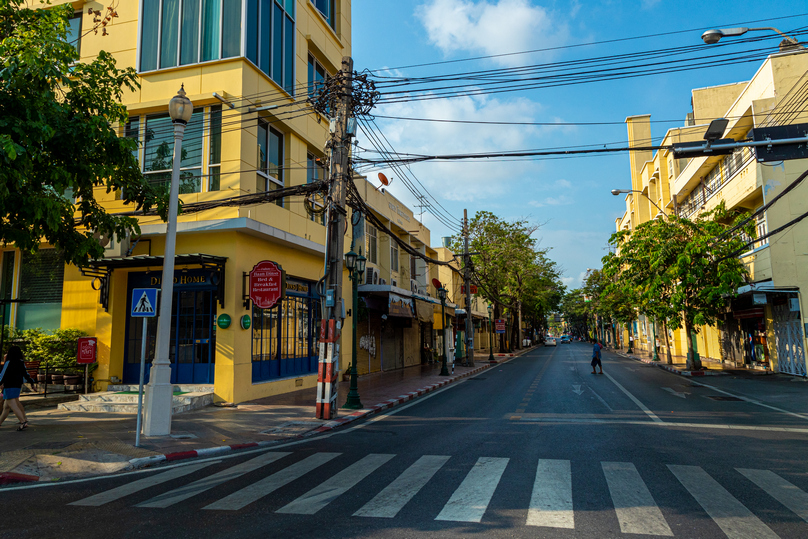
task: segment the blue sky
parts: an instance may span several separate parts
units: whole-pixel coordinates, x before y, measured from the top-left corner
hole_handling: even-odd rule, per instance
[[[386,74],[420,76],[574,60],[701,44],[700,33],[709,28],[773,26],[785,32],[808,26],[808,6],[804,1],[754,2],[700,1],[583,1],[543,2],[527,0],[352,0],[352,36],[355,70],[388,70]],[[406,102],[376,107],[374,115],[484,121],[572,123],[581,122],[615,122],[608,125],[521,126],[513,125],[478,125],[377,119],[377,124],[397,152],[447,154],[626,143],[626,116],[652,114],[652,137],[662,137],[668,128],[681,126],[690,108],[691,89],[749,80],[761,64],[757,61],[676,73],[475,97]],[[477,210],[488,210],[507,220],[525,218],[543,225],[536,234],[563,271],[564,282],[571,288],[578,287],[587,268],[598,268],[615,220],[625,210],[624,198],[611,196],[610,189],[630,187],[628,153],[584,157],[519,161],[428,162],[411,165],[410,171],[454,217],[461,218],[466,207],[471,217]],[[422,220],[431,229],[433,245],[454,232],[426,212]],[[549,48],[553,51],[402,69],[409,65],[458,60]],[[394,178],[390,191],[415,210],[416,198]],[[750,49],[775,46],[780,40],[773,38],[754,44],[736,46]],[[657,36],[584,46],[574,45],[651,35]],[[371,148],[371,142],[360,134],[359,147]],[[400,175],[389,169],[379,169],[395,178]],[[367,175],[374,181],[376,171]]]

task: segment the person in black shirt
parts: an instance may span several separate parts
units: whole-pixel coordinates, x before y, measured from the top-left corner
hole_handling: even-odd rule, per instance
[[[0,373],[0,387],[3,391],[4,402],[2,413],[0,413],[0,424],[1,426],[12,410],[20,422],[20,424],[17,430],[21,431],[27,428],[28,424],[24,409],[19,399],[21,388],[24,380],[26,380],[34,387],[35,383],[26,370],[21,349],[17,345],[12,345],[5,357],[5,362]]]

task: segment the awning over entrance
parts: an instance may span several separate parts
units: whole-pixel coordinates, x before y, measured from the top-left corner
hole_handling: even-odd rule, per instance
[[[83,276],[95,277],[92,286],[96,290],[100,290],[99,302],[107,312],[109,299],[109,280],[114,270],[124,268],[162,268],[164,256],[138,255],[136,256],[107,258],[89,262],[87,266],[79,269]],[[199,266],[212,271],[212,281],[217,285],[217,298],[220,306],[224,308],[224,300],[225,266],[227,257],[196,253],[194,254],[177,254],[174,258],[175,267],[182,266]]]
[[[427,301],[423,301],[416,298],[415,304],[417,317],[419,321],[425,323],[429,323],[433,322],[433,304]]]

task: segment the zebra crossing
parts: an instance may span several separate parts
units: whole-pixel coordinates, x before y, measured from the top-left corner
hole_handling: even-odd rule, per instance
[[[313,486],[307,491],[274,511],[279,514],[312,515],[322,510],[366,479],[405,456],[369,453],[332,474],[339,452],[318,452],[296,461],[293,452],[264,453],[201,478],[182,484],[184,478],[199,473],[222,461],[201,462],[169,469],[69,503],[73,506],[96,507],[115,502],[125,503],[128,497],[139,494],[139,499],[151,489],[165,485],[173,487],[132,506],[141,509],[164,509],[181,503],[193,504],[196,496],[270,466],[279,470],[201,507],[205,511],[236,512],[298,481],[307,481]],[[718,481],[699,466],[667,465],[672,481],[678,481],[729,539],[767,539],[779,536]],[[603,462],[599,464],[621,533],[672,537],[674,532],[637,468],[631,462]],[[526,493],[526,526],[575,530],[576,518],[573,496],[574,479],[571,460],[540,459],[535,467],[526,472],[532,477],[532,492]],[[433,518],[438,521],[472,523],[484,522],[491,500],[496,496],[507,468],[514,465],[509,458],[479,457],[456,488]],[[423,455],[353,513],[351,517],[394,519],[429,482],[439,480],[441,472],[453,457],[444,455]],[[792,515],[808,523],[808,494],[787,480],[769,470],[738,468],[739,480],[748,482],[748,487],[771,497]]]

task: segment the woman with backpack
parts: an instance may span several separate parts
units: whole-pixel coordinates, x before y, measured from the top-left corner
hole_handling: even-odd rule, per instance
[[[1,426],[12,410],[21,424],[17,428],[18,431],[26,430],[28,423],[24,409],[19,399],[22,386],[24,380],[28,381],[34,387],[35,383],[26,370],[21,349],[17,345],[12,345],[6,355],[2,370],[0,373],[0,388],[2,388],[4,400],[2,413],[0,413],[0,424]]]

